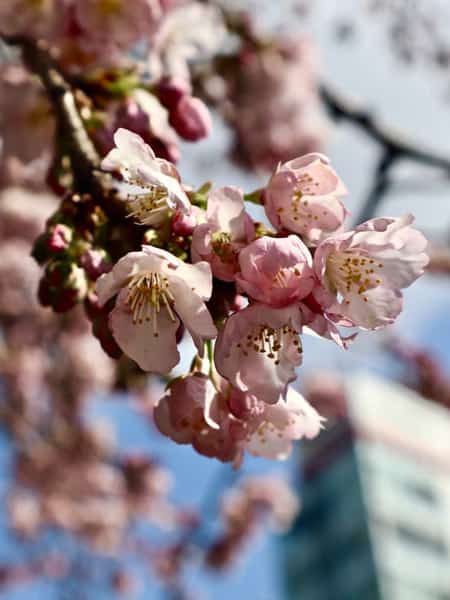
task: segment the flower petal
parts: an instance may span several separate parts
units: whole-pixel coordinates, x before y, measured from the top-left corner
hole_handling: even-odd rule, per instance
[[[200,355],[203,356],[203,348],[205,340],[217,337],[217,330],[210,314],[200,295],[193,291],[189,283],[181,279],[174,278],[171,283],[171,289],[175,297],[174,308],[189,332],[195,344]]]
[[[133,324],[131,311],[125,301],[128,295],[128,289],[122,289],[117,299],[116,305],[110,314],[110,326],[114,339],[125,354],[131,358],[145,371],[162,374],[167,374],[179,361],[180,356],[177,348],[176,335],[180,322],[178,318],[172,320],[166,309],[162,309],[157,316],[158,336],[153,335],[152,325],[147,322]]]

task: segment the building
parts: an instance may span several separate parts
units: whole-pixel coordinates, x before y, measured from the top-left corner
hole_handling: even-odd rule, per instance
[[[352,377],[346,383],[348,416],[335,421],[316,439],[303,446],[301,494],[303,508],[292,531],[285,541],[286,588],[288,600],[450,600],[450,411],[427,400],[403,386],[365,374]]]

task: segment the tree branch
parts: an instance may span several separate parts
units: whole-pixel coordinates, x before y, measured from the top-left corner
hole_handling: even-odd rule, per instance
[[[352,99],[343,96],[323,83],[320,89],[321,96],[332,117],[337,120],[343,119],[355,124],[361,128],[364,132],[382,147],[382,155],[376,168],[374,183],[355,221],[358,224],[372,218],[392,183],[389,176],[395,164],[402,159],[410,160],[419,163],[444,170],[447,176],[450,176],[450,159],[439,154],[408,139],[393,129],[385,126],[368,110]]]
[[[382,124],[378,118],[370,111],[362,107],[360,103],[341,94],[326,84],[322,84],[320,90],[322,99],[332,116],[337,120],[342,119],[346,120],[357,125],[370,137],[384,147],[386,151],[395,156],[396,159],[406,159],[445,170],[450,176],[450,159],[411,140],[397,131]]]
[[[373,217],[384,196],[389,190],[391,183],[389,177],[389,173],[394,164],[399,156],[396,152],[393,153],[390,149],[386,148],[378,162],[373,178],[373,184],[365,201],[354,221],[355,226],[368,220]]]
[[[60,71],[56,63],[52,58],[50,49],[47,43],[43,41],[36,41],[24,36],[8,36],[0,33],[0,37],[5,43],[19,47],[22,53],[23,60],[27,68],[40,79],[46,91],[49,100],[53,107],[57,123],[57,135],[64,139],[66,149],[71,161],[71,167],[73,175],[73,191],[79,193],[90,193],[108,214],[112,215],[122,214],[124,210],[123,205],[117,198],[109,182],[108,176],[100,171],[101,158],[87,132],[77,106],[73,90]]]

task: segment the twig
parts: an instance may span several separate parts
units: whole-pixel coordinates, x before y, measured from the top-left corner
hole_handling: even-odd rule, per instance
[[[363,205],[354,220],[355,225],[362,223],[373,217],[378,207],[392,185],[392,181],[389,177],[389,173],[399,156],[398,154],[386,148],[380,159],[373,176],[373,183],[368,195]]]
[[[376,116],[353,100],[347,98],[333,90],[328,85],[322,85],[320,90],[322,99],[333,118],[346,120],[357,125],[370,137],[382,146],[382,155],[375,172],[373,185],[355,221],[358,224],[372,218],[384,197],[392,185],[392,181],[389,176],[395,164],[400,160],[405,159],[444,170],[446,174],[450,177],[450,159],[443,156],[408,139],[403,135],[392,129],[383,125]]]
[[[445,170],[450,176],[450,159],[409,139],[397,131],[382,124],[378,118],[370,111],[362,107],[360,103],[346,97],[324,83],[321,87],[321,96],[324,103],[334,118],[347,120],[359,126],[369,136],[398,158],[410,160]]]

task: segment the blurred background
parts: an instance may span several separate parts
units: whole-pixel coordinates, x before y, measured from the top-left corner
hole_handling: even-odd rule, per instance
[[[302,392],[327,419],[325,431],[315,440],[299,444],[289,461],[275,464],[248,457],[239,472],[162,437],[150,423],[151,404],[161,385],[155,381],[128,394],[118,386],[108,392],[113,376],[111,365],[79,325],[67,322],[62,331],[40,314],[43,326],[66,353],[50,357],[59,367],[42,384],[42,355],[24,352],[32,318],[22,291],[11,293],[11,280],[26,261],[20,258],[21,243],[30,244],[53,209],[50,192],[40,190],[24,200],[21,188],[4,184],[0,201],[0,292],[2,307],[2,330],[14,326],[13,349],[3,351],[0,387],[2,398],[1,473],[0,599],[105,598],[126,595],[139,599],[182,598],[251,598],[263,600],[450,600],[450,280],[450,64],[449,9],[446,2],[393,1],[331,3],[324,0],[315,2],[229,2],[255,16],[261,28],[281,36],[308,36],[318,54],[321,103],[321,151],[328,155],[350,192],[346,202],[354,220],[375,215],[398,216],[410,211],[432,244],[432,266],[426,275],[405,293],[405,309],[393,328],[378,334],[361,335],[346,353],[324,340],[304,339],[304,360],[299,379]],[[141,521],[137,512],[116,502],[98,506],[76,490],[92,477],[108,490],[116,486],[114,476],[78,452],[58,465],[36,467],[20,442],[27,420],[15,421],[7,403],[13,393],[30,403],[32,417],[52,409],[43,399],[50,388],[68,412],[73,398],[83,397],[83,423],[95,428],[95,437],[80,444],[95,448],[91,454],[107,454],[114,445],[122,459],[114,466],[131,478],[147,454],[153,458],[145,480],[164,493],[153,502],[162,502],[167,487],[170,502],[182,507],[186,524],[200,513],[209,523],[208,536],[218,528],[217,509],[228,486],[249,475],[274,474],[291,480],[302,507],[289,531],[281,535],[256,534],[243,548],[230,568],[204,569],[194,550],[183,570],[183,591],[167,586],[167,578],[155,577],[155,568],[169,573],[177,554],[147,555],[146,544],[130,549],[120,536],[121,518],[140,540],[150,537],[168,548],[176,540]],[[263,186],[268,174],[255,173],[231,160],[228,152],[235,142],[232,130],[218,110],[213,115],[213,130],[209,138],[194,145],[182,143],[179,169],[183,179],[198,187],[207,179],[252,190]],[[59,468],[72,473],[67,489],[49,509],[60,515],[44,532],[37,525],[42,507],[33,503],[25,490],[49,487]],[[392,137],[408,146],[404,154],[386,144]],[[186,343],[184,362],[177,368],[181,374],[190,365],[189,347]],[[39,277],[30,265],[24,279],[37,283]],[[201,530],[193,544],[203,543]],[[116,538],[122,541],[110,552]]]

